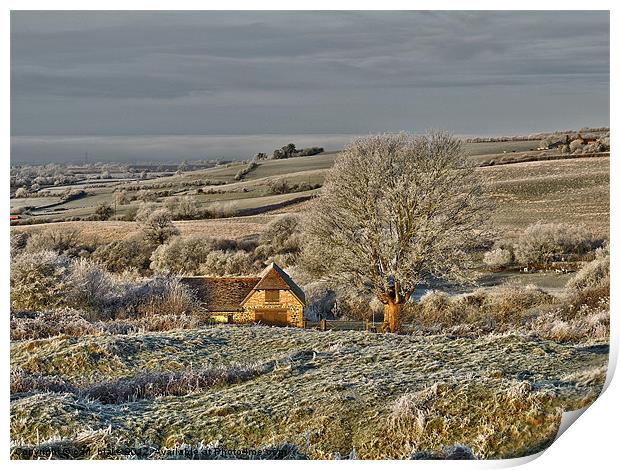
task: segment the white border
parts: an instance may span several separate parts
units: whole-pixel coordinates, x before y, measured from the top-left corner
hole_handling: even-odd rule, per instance
[[[4,220],[8,220],[9,206],[8,196],[10,140],[9,134],[10,112],[9,66],[10,62],[10,20],[9,9],[20,10],[105,10],[109,9],[218,10],[273,10],[332,9],[354,10],[414,9],[425,10],[457,9],[492,10],[611,10],[611,49],[618,52],[617,41],[618,11],[617,2],[597,0],[583,1],[539,1],[502,2],[473,0],[465,3],[445,0],[429,1],[389,1],[375,2],[346,0],[342,1],[299,1],[292,3],[281,1],[231,1],[225,2],[178,0],[174,2],[125,0],[91,1],[87,4],[75,0],[43,1],[12,1],[8,0],[0,25],[2,37],[2,57],[5,68],[1,78],[4,93],[2,113],[3,134],[2,138],[5,160],[0,177],[2,187]],[[529,468],[611,468],[611,461],[617,465],[616,450],[619,418],[620,386],[616,379],[595,403],[580,417],[577,425],[571,427],[548,449],[535,459],[529,458],[499,461],[453,462],[419,461],[391,461],[389,465],[428,468],[439,466],[443,468],[483,468],[515,466],[530,461]],[[9,288],[8,229],[1,232],[0,245],[4,251],[0,280],[4,303],[5,341],[1,341],[3,358],[2,371],[6,386],[2,411],[2,435],[0,436],[4,459],[8,460],[9,426],[9,392],[8,387],[9,363],[9,319],[8,310]],[[615,273],[620,269],[614,243],[618,225],[614,215],[619,193],[611,184],[612,291],[616,292],[617,283]],[[611,295],[612,333],[609,380],[617,362],[619,329],[616,319],[618,302],[616,295]],[[199,466],[203,468],[212,462],[114,462],[123,465],[129,465],[144,468],[155,466]],[[245,465],[262,468],[269,466],[290,466],[291,462],[256,461],[248,462],[229,462],[219,461],[217,466],[230,467]],[[295,462],[295,466],[322,465],[353,465],[370,466],[385,465],[384,461],[372,462],[310,462]],[[615,131],[615,105],[618,101],[618,93],[611,87],[611,126]],[[82,467],[84,462],[45,462],[55,467]],[[611,56],[611,77],[617,77],[619,53]],[[43,462],[24,462],[8,461],[13,467],[38,466]],[[611,161],[612,181],[618,182],[618,165],[612,156]],[[109,465],[109,462],[89,462],[93,466]]]

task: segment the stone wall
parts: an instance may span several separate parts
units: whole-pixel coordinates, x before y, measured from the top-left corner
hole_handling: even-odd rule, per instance
[[[257,308],[262,309],[287,309],[287,323],[291,326],[303,327],[303,306],[299,300],[288,290],[280,290],[279,302],[265,302],[265,290],[260,290],[254,292],[246,301],[243,306],[243,311],[235,314],[235,323],[245,323],[255,321],[255,311]]]

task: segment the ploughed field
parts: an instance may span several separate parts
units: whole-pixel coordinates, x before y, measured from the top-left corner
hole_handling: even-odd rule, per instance
[[[11,344],[12,385],[11,420],[12,458],[133,458],[168,458],[203,455],[204,450],[261,450],[272,457],[328,459],[351,454],[362,459],[440,455],[446,446],[467,445],[477,458],[504,458],[522,456],[542,450],[555,436],[560,422],[560,410],[578,409],[595,400],[605,379],[608,354],[608,344],[575,345],[516,335],[491,335],[478,338],[379,334],[351,331],[320,331],[258,326],[223,326],[199,329],[127,335],[63,336],[40,340],[16,341]]]

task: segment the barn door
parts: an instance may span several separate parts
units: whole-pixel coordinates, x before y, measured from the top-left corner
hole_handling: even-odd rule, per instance
[[[256,309],[256,314],[255,318],[257,322],[269,325],[273,325],[284,326],[288,324],[287,317],[287,309]]]

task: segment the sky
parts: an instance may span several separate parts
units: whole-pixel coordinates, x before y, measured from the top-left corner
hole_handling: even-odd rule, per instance
[[[270,151],[289,142],[338,149],[355,135],[391,131],[423,132],[428,129],[443,129],[459,135],[505,135],[609,125],[609,12],[478,12],[439,11],[395,12],[226,12],[202,11],[122,12],[12,11],[11,18],[11,157],[13,162],[73,161],[88,152],[92,160],[167,160],[207,158],[249,158],[259,151]]]

